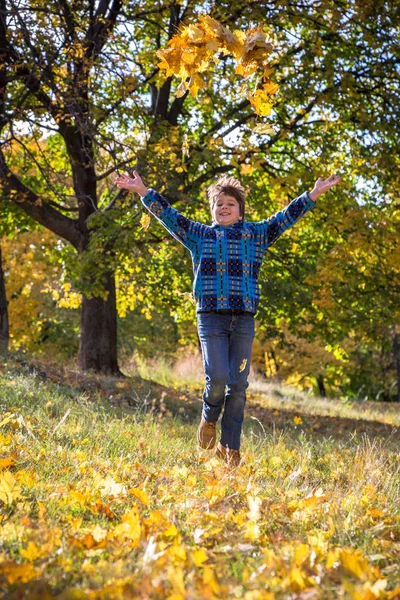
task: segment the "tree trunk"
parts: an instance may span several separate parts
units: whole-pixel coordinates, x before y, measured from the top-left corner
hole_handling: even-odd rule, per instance
[[[396,398],[397,402],[400,402],[400,334],[396,329],[393,341],[393,351],[394,365],[396,370],[397,380],[397,393]]]
[[[326,396],[326,389],[325,387],[323,375],[319,374],[317,378],[318,387],[320,396],[325,398]]]
[[[112,374],[118,376],[123,376],[118,367],[117,356],[117,322],[116,299],[115,281],[113,273],[106,274],[106,282],[105,289],[108,293],[107,300],[98,297],[92,298],[83,297],[81,313],[81,337],[79,361],[79,367],[83,370],[92,370],[106,374]]]
[[[2,268],[2,254],[1,243],[0,245],[0,356],[5,356],[8,354],[9,334],[8,307],[3,269]]]

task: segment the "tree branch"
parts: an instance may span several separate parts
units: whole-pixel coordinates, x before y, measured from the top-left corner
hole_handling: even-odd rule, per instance
[[[44,202],[31,190],[25,186],[7,166],[3,152],[0,150],[0,176],[3,188],[13,202],[38,222],[59,236],[70,242],[76,249],[80,249],[81,237],[77,225],[77,221],[69,218],[55,210],[48,204]]]

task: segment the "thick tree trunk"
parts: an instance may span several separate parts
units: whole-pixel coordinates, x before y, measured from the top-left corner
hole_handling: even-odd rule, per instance
[[[0,243],[0,356],[6,356],[8,352],[9,338],[8,304],[6,297],[6,291],[5,284],[4,275],[2,267],[2,249]]]
[[[79,367],[84,370],[93,370],[97,372],[121,376],[122,374],[119,369],[117,359],[117,324],[116,295],[114,275],[110,273],[107,277],[105,289],[108,292],[107,301],[97,297],[93,298],[83,298],[81,314],[81,338],[79,362]]]

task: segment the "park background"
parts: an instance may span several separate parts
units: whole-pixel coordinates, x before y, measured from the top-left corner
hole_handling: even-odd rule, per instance
[[[0,462],[0,591],[7,598],[166,598],[173,600],[205,598],[394,600],[400,596],[398,404],[400,398],[399,101],[399,3],[377,0],[161,2],[117,0],[0,0],[0,344],[1,449]],[[341,174],[341,184],[318,200],[317,207],[267,251],[260,277],[262,299],[257,317],[250,400],[244,431],[244,466],[232,474],[195,446],[195,428],[200,414],[201,366],[191,293],[192,269],[189,253],[146,213],[138,197],[114,188],[114,172],[135,170],[187,217],[210,223],[206,190],[222,173],[236,176],[248,189],[247,219],[260,221],[286,206],[291,200],[333,172]],[[191,25],[191,38],[201,36],[195,26],[203,18],[217,38],[228,34],[223,27],[243,32],[260,27],[272,42],[270,78],[279,85],[269,102],[253,103],[263,85],[256,71],[243,78],[232,56],[216,50],[211,67],[195,77],[189,94],[161,63],[155,52],[165,49],[182,24]]]
[[[198,345],[195,326],[195,307],[191,297],[191,263],[189,254],[153,218],[149,226],[139,199],[113,187],[114,172],[137,168],[148,185],[163,193],[176,208],[195,220],[211,222],[205,189],[224,172],[239,177],[248,191],[247,219],[265,219],[312,186],[317,177],[339,172],[342,184],[319,199],[317,208],[268,250],[260,278],[262,300],[259,311],[254,366],[261,374],[334,396],[392,401],[400,398],[398,193],[399,181],[399,75],[397,3],[339,2],[303,3],[215,2],[211,14],[225,26],[244,31],[261,24],[275,45],[270,58],[278,88],[269,117],[256,116],[243,87],[246,80],[235,73],[235,60],[220,53],[210,72],[201,75],[205,85],[195,98],[187,92],[177,98],[178,79],[165,76],[155,52],[165,47],[181,22],[192,23],[212,5],[195,2],[186,4],[120,3],[82,7],[61,3],[48,5],[21,3],[4,4],[7,27],[2,30],[1,100],[0,221],[3,272],[0,303],[3,346],[7,343],[6,316],[7,296],[11,351],[77,361],[85,368],[115,372],[131,356],[164,358],[172,363]],[[269,134],[254,133],[254,127],[265,122],[274,128]],[[256,73],[248,85],[257,89]]]

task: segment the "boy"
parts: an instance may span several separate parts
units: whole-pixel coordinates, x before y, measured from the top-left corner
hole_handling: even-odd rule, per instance
[[[192,221],[176,211],[162,196],[152,189],[148,189],[135,170],[133,179],[126,175],[119,175],[115,181],[117,186],[136,192],[140,195],[144,205],[164,226],[174,237],[191,251],[194,273],[193,292],[197,307],[198,331],[201,344],[206,381],[203,396],[203,412],[197,435],[199,445],[206,449],[214,448],[216,441],[216,424],[221,413],[224,408],[221,424],[221,438],[215,450],[216,455],[227,462],[229,468],[240,465],[240,439],[244,414],[254,332],[254,318],[259,301],[258,276],[265,251],[285,231],[316,205],[316,199],[339,182],[341,178],[333,174],[326,180],[318,179],[312,191],[304,193],[275,215],[261,222],[244,222],[245,202],[245,190],[234,177],[222,177],[208,191],[213,222],[211,226]]]

